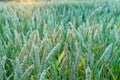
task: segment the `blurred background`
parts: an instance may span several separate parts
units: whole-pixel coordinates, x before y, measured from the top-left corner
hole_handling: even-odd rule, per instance
[[[23,2],[32,1],[52,1],[50,0],[0,0],[1,1],[25,1]]]

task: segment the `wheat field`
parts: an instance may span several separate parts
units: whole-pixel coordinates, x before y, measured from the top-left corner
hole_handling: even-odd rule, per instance
[[[80,1],[62,2],[56,3],[58,2],[41,3],[27,4],[14,2],[4,3],[0,2],[0,80],[120,80],[120,7],[119,2],[110,0],[106,1],[100,1],[102,2],[94,1],[84,1],[86,2]]]

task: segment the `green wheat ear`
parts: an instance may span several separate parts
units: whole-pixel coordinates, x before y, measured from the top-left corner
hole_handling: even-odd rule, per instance
[[[86,80],[92,80],[92,77],[91,74],[92,76],[90,68],[88,66],[85,71],[86,73]]]
[[[4,70],[2,64],[0,64],[0,79],[2,80],[4,76]]]
[[[39,32],[36,30],[35,30],[31,33],[29,41],[32,42],[34,42],[36,45],[40,39],[39,36]]]
[[[43,71],[40,76],[39,80],[45,80],[46,70],[43,70]]]
[[[40,71],[40,52],[39,47],[35,46],[34,45],[35,57],[35,66],[38,74]]]
[[[26,70],[21,77],[20,80],[24,80],[29,76],[31,72],[34,68],[34,65],[32,65],[27,69]]]
[[[120,42],[120,36],[119,35],[120,31],[119,27],[118,29],[117,26],[114,26],[114,30],[116,41],[116,42]]]
[[[25,55],[29,53],[28,48],[27,50],[27,45],[25,44],[23,48],[21,50],[19,55],[19,59],[22,60]]]
[[[110,57],[111,56],[113,43],[109,44],[100,58],[98,62],[104,61],[103,60],[104,58],[105,62],[109,62],[108,61]]]
[[[6,55],[1,58],[3,59],[0,59],[0,78],[1,80],[5,78],[6,70],[5,71],[5,66],[6,62],[5,64],[7,58]]]
[[[57,43],[55,47],[50,51],[50,54],[49,52],[45,59],[45,62],[47,62],[51,57],[58,48],[59,48],[60,44],[61,43]]]

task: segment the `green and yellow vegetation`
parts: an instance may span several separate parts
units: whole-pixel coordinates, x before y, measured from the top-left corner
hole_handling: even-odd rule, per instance
[[[120,7],[119,2],[115,1],[91,2],[78,2],[77,2],[43,3],[26,4],[18,3],[0,3],[0,80],[119,80],[120,78]]]

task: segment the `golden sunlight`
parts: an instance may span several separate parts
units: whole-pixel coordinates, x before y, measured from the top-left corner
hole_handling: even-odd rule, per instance
[[[20,0],[21,3],[24,3],[31,4],[35,3],[39,0]]]

